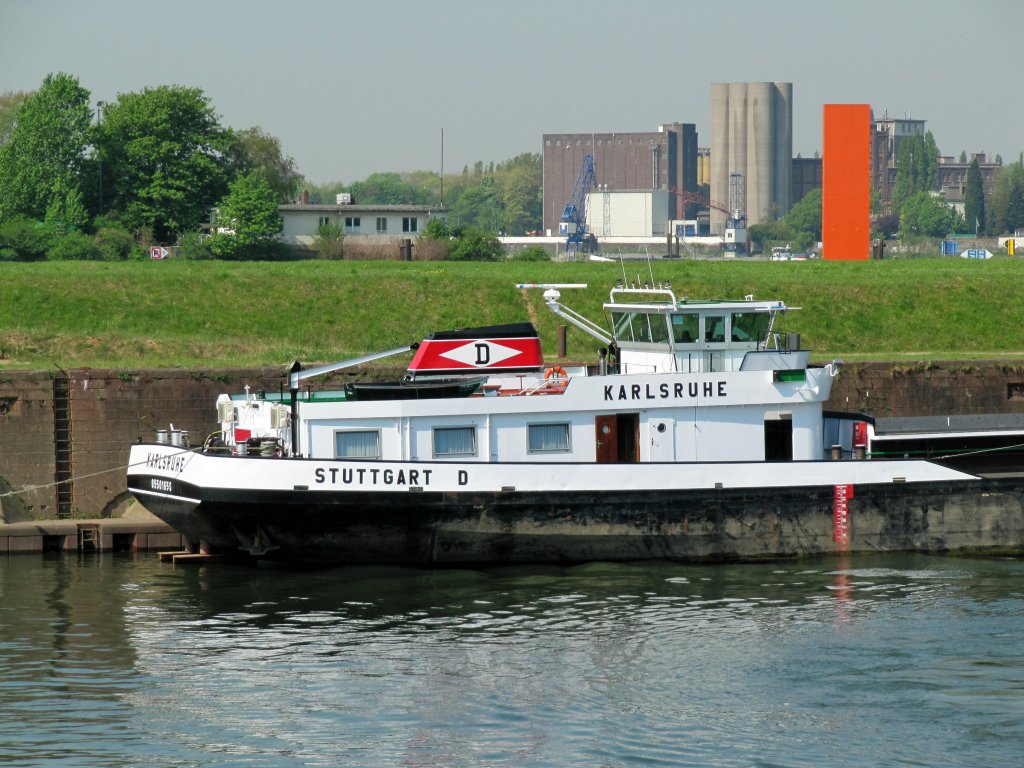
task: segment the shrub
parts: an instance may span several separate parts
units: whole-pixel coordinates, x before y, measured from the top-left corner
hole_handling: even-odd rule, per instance
[[[435,218],[430,218],[422,233],[422,237],[434,240],[443,241],[448,241],[452,234],[449,225],[445,219]]]
[[[498,261],[502,255],[502,248],[499,240],[493,235],[484,232],[474,227],[467,227],[452,244],[449,253],[449,259],[456,261]]]
[[[531,245],[514,254],[511,258],[513,261],[534,262],[538,262],[551,261],[551,254],[541,246],[537,245]]]
[[[130,258],[135,247],[135,240],[132,234],[120,227],[104,226],[97,231],[94,241],[100,253],[100,258],[109,261],[122,261]]]
[[[177,243],[176,257],[187,260],[212,260],[214,255],[209,245],[209,237],[197,232],[188,232],[180,236]]]
[[[52,229],[45,224],[23,216],[17,216],[0,225],[0,243],[6,251],[13,252],[14,258],[4,260],[29,261],[37,261],[45,259],[49,249],[53,244],[56,236]]]
[[[342,227],[329,223],[320,225],[313,240],[313,248],[321,259],[334,260],[341,260],[344,256],[344,241],[345,235]]]
[[[98,260],[102,258],[102,251],[92,238],[78,231],[68,233],[56,240],[47,253],[47,259],[55,261],[86,260]]]

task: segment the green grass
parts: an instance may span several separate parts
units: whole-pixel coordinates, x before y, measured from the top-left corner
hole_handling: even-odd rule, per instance
[[[554,355],[557,326],[564,322],[545,309],[540,290],[516,291],[516,282],[585,282],[589,289],[563,292],[563,301],[592,319],[602,320],[601,305],[623,270],[618,263],[549,263],[343,262],[241,263],[165,262],[0,264],[0,369],[187,367],[208,368],[319,362],[346,358],[418,341],[430,331],[531,319],[539,326],[547,355]],[[740,298],[747,294],[783,301],[802,310],[787,314],[778,331],[798,331],[818,361],[838,356],[850,361],[1014,358],[1024,356],[1024,262],[1001,258],[985,262],[938,258],[870,262],[626,261],[625,272],[629,280],[671,280],[676,293],[691,298]],[[592,359],[599,343],[570,326],[568,351],[573,358]]]

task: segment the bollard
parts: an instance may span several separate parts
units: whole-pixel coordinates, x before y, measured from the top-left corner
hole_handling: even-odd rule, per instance
[[[566,340],[567,326],[563,325],[560,325],[557,330],[557,356],[561,359],[566,356]]]
[[[831,459],[834,461],[838,461],[842,459],[842,445],[831,445]]]

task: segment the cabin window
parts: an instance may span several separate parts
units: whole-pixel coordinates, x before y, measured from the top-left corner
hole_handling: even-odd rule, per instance
[[[323,228],[331,225],[331,218],[326,216],[321,216],[318,220],[318,228]]]
[[[556,424],[531,424],[528,428],[528,453],[541,453],[570,452],[570,432],[568,423],[558,423]]]
[[[767,313],[736,313],[732,314],[731,333],[732,341],[740,342],[757,343],[764,341],[767,336],[770,317]]]
[[[335,458],[356,459],[380,459],[380,433],[376,430],[358,430],[356,431],[339,431],[335,433]]]
[[[403,217],[403,232],[408,233],[414,233],[418,232],[418,219],[415,217]]]
[[[476,427],[471,426],[467,427],[454,427],[434,428],[433,433],[433,452],[435,457],[472,456],[477,455],[476,432]]]
[[[361,217],[356,217],[350,216],[345,218],[345,230],[352,232],[359,232],[361,225]]]
[[[699,323],[699,316],[695,314],[673,314],[671,317],[674,341],[678,344],[687,344],[696,343],[700,340]]]
[[[376,230],[378,234],[383,234],[387,233],[387,217],[376,217]]]

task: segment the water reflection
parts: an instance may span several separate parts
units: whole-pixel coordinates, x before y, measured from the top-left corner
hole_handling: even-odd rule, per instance
[[[5,683],[0,686],[0,761],[40,766],[62,753],[78,765],[624,765],[642,761],[673,765],[829,764],[876,765],[905,761],[931,765],[1008,764],[1024,731],[1024,666],[1017,647],[1024,625],[1023,564],[1017,561],[841,556],[816,560],[745,566],[691,566],[667,563],[435,571],[389,568],[347,568],[309,573],[232,567],[176,567],[147,559],[10,558],[0,562],[0,649]]]

